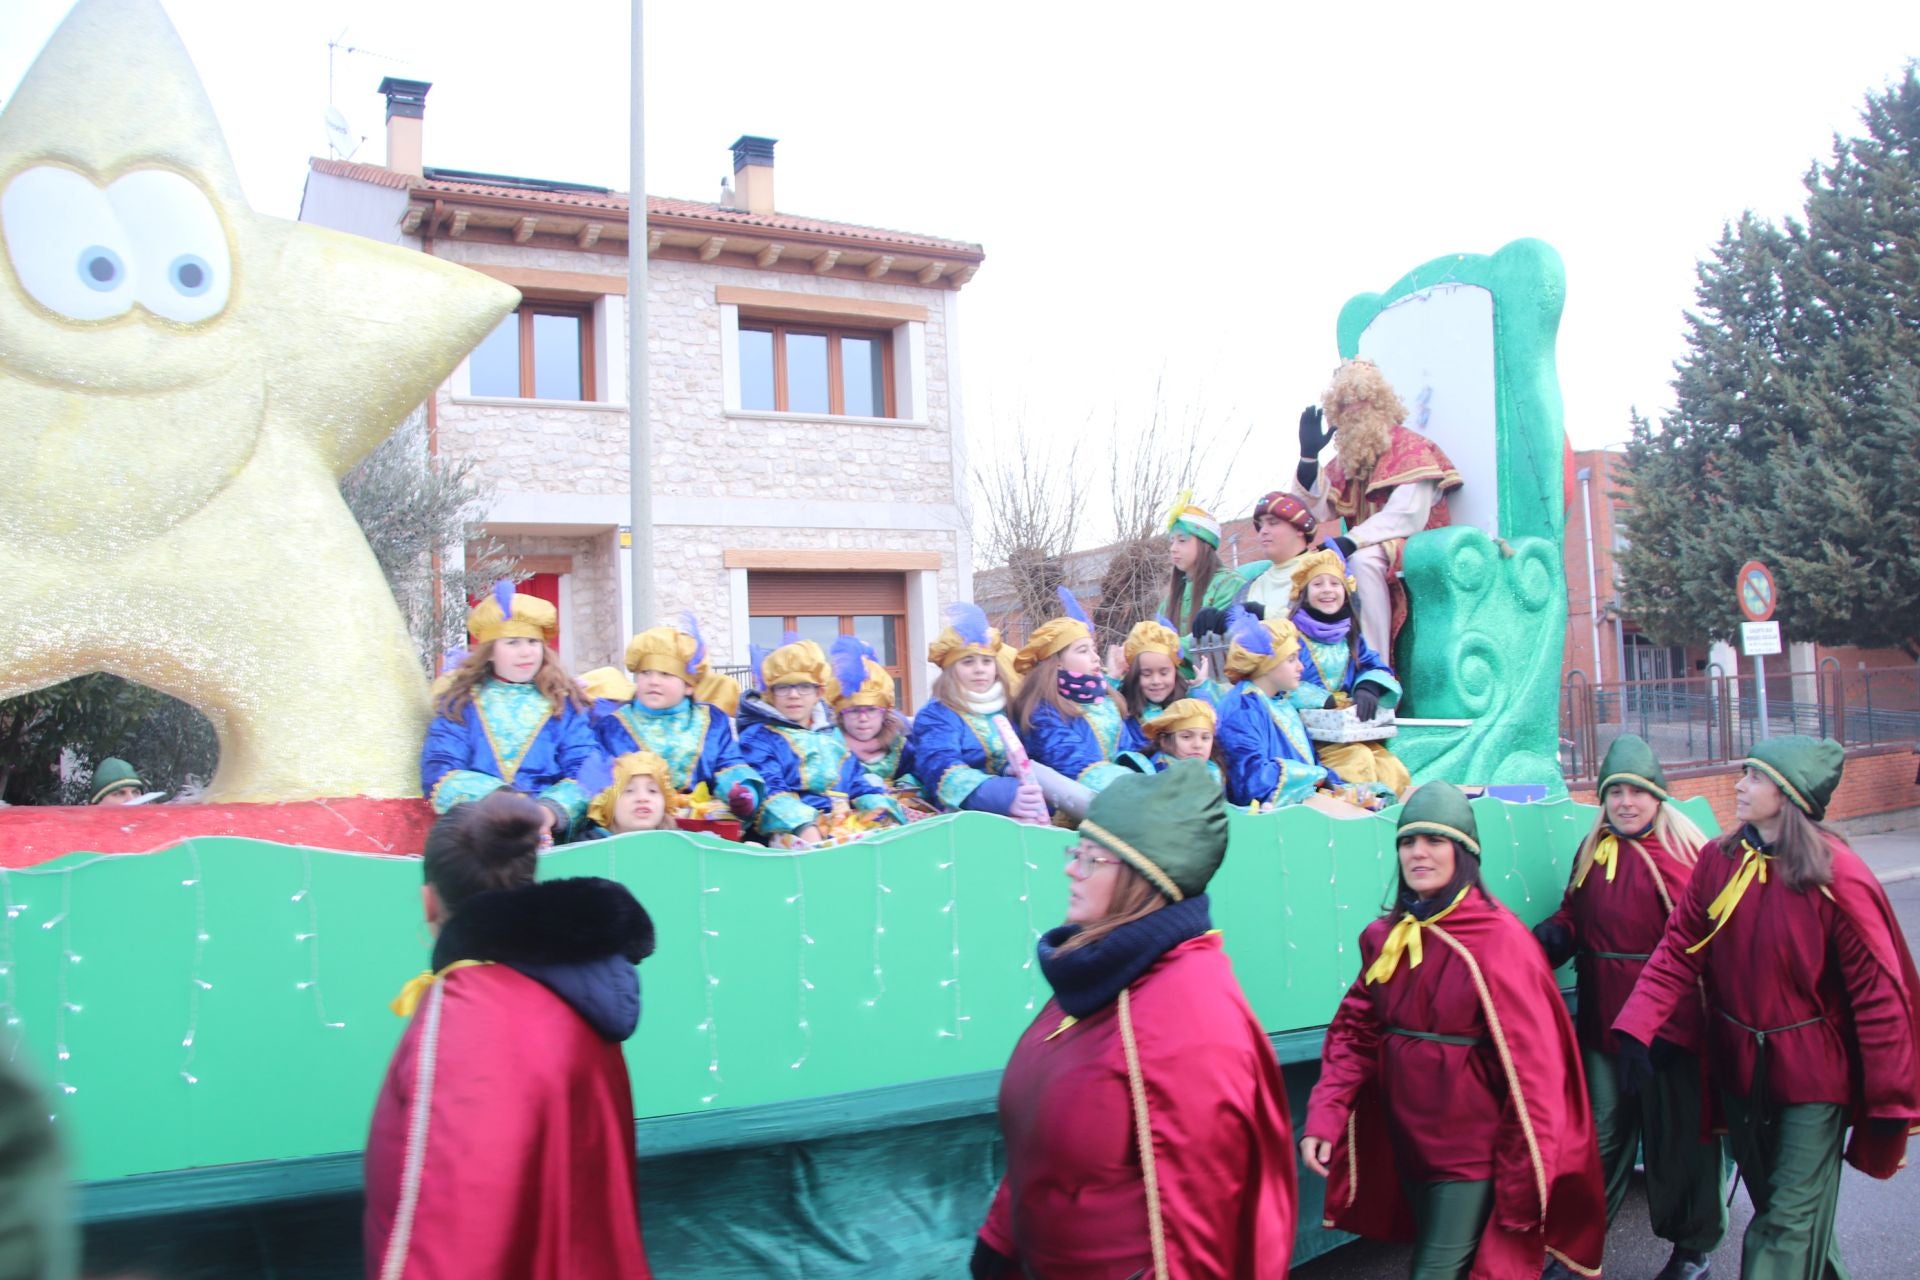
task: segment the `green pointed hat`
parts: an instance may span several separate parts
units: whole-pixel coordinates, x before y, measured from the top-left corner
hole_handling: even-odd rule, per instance
[[[1419,786],[1404,805],[1399,816],[1396,838],[1422,833],[1443,836],[1457,841],[1477,858],[1480,853],[1475,819],[1467,798],[1457,786],[1443,781],[1434,781]]]
[[[130,764],[116,757],[108,757],[100,762],[94,771],[91,783],[92,789],[88,804],[98,803],[104,796],[121,789],[144,790],[144,783]]]
[[[1800,735],[1791,735],[1766,739],[1755,744],[1744,764],[1767,776],[1776,784],[1791,802],[1816,822],[1823,818],[1832,795],[1841,778],[1844,764],[1844,749],[1834,740]]]
[[[1649,743],[1638,735],[1622,734],[1611,743],[1603,759],[1596,794],[1604,799],[1608,787],[1615,782],[1624,782],[1655,795],[1662,801],[1672,800],[1664,773]]]
[[[1118,778],[1093,799],[1079,833],[1110,850],[1174,902],[1202,893],[1224,859],[1227,845],[1227,817],[1223,790],[1200,760],[1177,760],[1161,773],[1130,775]]]

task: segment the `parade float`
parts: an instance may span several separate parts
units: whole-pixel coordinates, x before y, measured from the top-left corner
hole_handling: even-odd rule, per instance
[[[0,697],[105,670],[177,696],[205,713],[220,735],[220,765],[204,803],[125,810],[0,810],[0,988],[10,1053],[46,1087],[74,1178],[91,1268],[173,1275],[359,1275],[359,1155],[377,1085],[402,1026],[387,1001],[425,959],[416,853],[431,815],[416,786],[428,690],[382,577],[337,493],[337,479],[430,391],[517,300],[512,290],[453,265],[251,211],[186,52],[154,0],[81,0],[0,117],[0,210],[8,259],[0,311],[0,515],[13,569],[0,626]],[[643,968],[644,1018],[629,1045],[647,1251],[663,1276],[957,1275],[1000,1173],[994,1091],[1012,1043],[1048,997],[1033,942],[1062,916],[1067,831],[957,813],[805,854],[767,851],[698,833],[644,833],[555,850],[541,876],[606,875],[631,886],[657,922],[659,949]],[[1413,617],[1396,650],[1407,693],[1394,748],[1416,775],[1486,788],[1476,805],[1489,887],[1530,923],[1552,910],[1591,811],[1568,801],[1557,761],[1555,692],[1566,616],[1561,554],[1564,440],[1553,353],[1564,275],[1552,248],[1521,240],[1489,256],[1449,255],[1348,303],[1335,326],[1338,354],[1375,359],[1465,475],[1450,526],[1410,538],[1403,569]],[[1322,1030],[1356,971],[1355,939],[1394,884],[1393,813],[1345,823],[1306,808],[1235,816],[1213,911],[1251,1005],[1271,1034],[1297,1106],[1314,1080]],[[1343,1239],[1319,1228],[1319,1180],[1302,1178],[1300,1258]]]

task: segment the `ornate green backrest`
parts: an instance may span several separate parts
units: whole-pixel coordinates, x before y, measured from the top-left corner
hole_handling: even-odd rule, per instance
[[[1409,538],[1403,567],[1412,613],[1395,654],[1408,695],[1402,713],[1410,718],[1472,721],[1470,725],[1404,726],[1394,748],[1420,780],[1443,778],[1464,783],[1545,783],[1557,794],[1565,786],[1558,765],[1558,687],[1566,621],[1563,560],[1566,447],[1554,345],[1565,292],[1563,265],[1555,250],[1539,240],[1518,240],[1491,255],[1448,255],[1416,268],[1384,292],[1356,295],[1343,307],[1337,327],[1341,357],[1365,356],[1380,365],[1410,408],[1409,425],[1431,436],[1457,465],[1465,485],[1449,498],[1453,526]]]

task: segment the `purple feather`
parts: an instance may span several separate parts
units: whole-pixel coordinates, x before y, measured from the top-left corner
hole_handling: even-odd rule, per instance
[[[789,629],[783,632],[782,641],[782,647],[798,643],[802,640],[801,634],[796,630]]]
[[[1251,653],[1262,656],[1272,656],[1274,652],[1271,635],[1262,623],[1241,607],[1236,605],[1226,614],[1226,623],[1231,643]]]
[[[1091,623],[1087,615],[1075,596],[1064,584],[1056,590],[1066,616],[1091,628]]]
[[[957,602],[946,607],[944,615],[948,624],[966,644],[983,648],[989,647],[989,635],[990,627],[987,616],[979,606],[970,602]]]
[[[690,610],[681,614],[681,630],[695,641],[695,649],[689,665],[690,669],[698,668],[705,661],[706,649],[696,616]]]
[[[1155,621],[1160,625],[1175,633],[1177,638],[1179,656],[1183,661],[1189,657],[1189,637],[1174,625],[1172,621],[1163,615],[1156,614]]]
[[[513,611],[514,583],[509,579],[504,578],[496,581],[492,588],[492,595],[497,604],[503,620],[511,619]]]
[[[765,660],[774,650],[750,643],[749,652],[755,687],[763,692],[767,690],[763,669]]]
[[[442,673],[453,670],[463,664],[469,654],[469,649],[463,646],[446,651],[442,658],[440,669]]]
[[[866,679],[865,661],[874,654],[868,644],[856,636],[842,635],[835,639],[829,650],[834,675],[844,694],[850,695],[859,689]]]

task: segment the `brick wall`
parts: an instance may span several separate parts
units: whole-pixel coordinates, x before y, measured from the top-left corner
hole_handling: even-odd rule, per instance
[[[1920,785],[1916,785],[1916,751],[1907,747],[1861,749],[1848,754],[1840,785],[1828,807],[1828,822],[1920,806]],[[1708,769],[1675,770],[1668,773],[1671,792],[1679,798],[1706,797],[1723,830],[1733,826],[1734,786],[1741,772],[1738,766],[1726,765]],[[1580,803],[1597,804],[1592,787],[1576,787],[1569,792]]]

